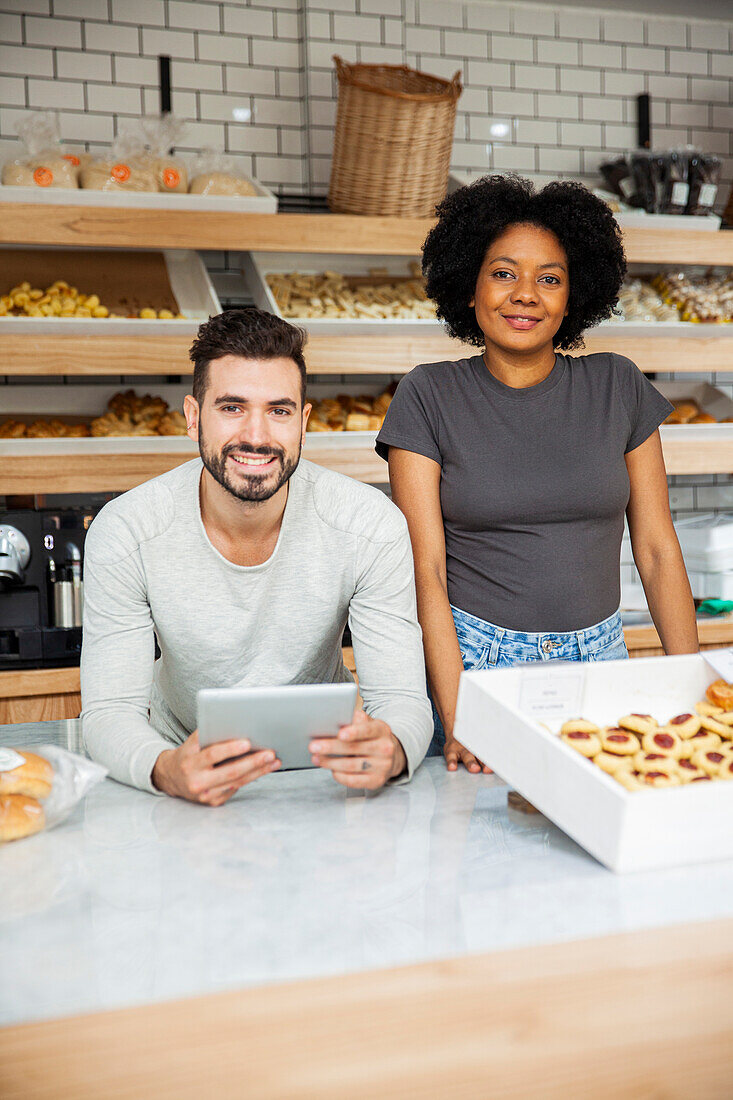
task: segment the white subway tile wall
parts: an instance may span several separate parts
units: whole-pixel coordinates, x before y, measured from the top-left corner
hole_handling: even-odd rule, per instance
[[[699,142],[724,158],[722,201],[733,178],[733,21],[721,22],[504,3],[443,0],[139,0],[0,0],[0,140],[13,139],[19,110],[61,107],[73,141],[82,140],[86,124],[90,147],[113,139],[119,122],[157,104],[157,53],[171,55],[175,108],[195,122],[183,147],[193,149],[201,139],[250,158],[253,172],[274,189],[327,188],[336,93],[332,57],[336,51],[349,61],[405,63],[446,77],[461,69],[465,91],[459,105],[453,167],[477,176],[493,169],[513,169],[542,182],[551,174],[576,175],[592,183],[604,151],[622,151],[635,141],[635,95],[646,90],[652,95],[652,126],[658,143]],[[488,118],[514,119],[511,142],[490,142]],[[299,165],[290,158],[279,164],[276,153],[285,147],[302,149]],[[252,110],[252,122],[236,122],[231,111],[239,105]]]
[[[337,91],[332,59],[336,52],[348,61],[407,64],[448,78],[460,69],[465,89],[458,105],[453,167],[474,177],[492,170],[516,170],[541,184],[560,175],[597,183],[597,167],[606,152],[621,152],[635,144],[636,95],[650,92],[653,135],[657,143],[696,142],[719,154],[724,162],[719,206],[726,200],[733,176],[733,22],[641,15],[525,3],[496,3],[491,0],[259,0],[0,0],[0,141],[14,140],[16,123],[30,110],[58,108],[64,137],[100,152],[132,116],[158,110],[158,53],[172,57],[173,109],[191,120],[183,151],[210,144],[233,153],[249,171],[277,191],[327,190]],[[674,512],[733,506],[731,478],[714,476],[670,479]],[[209,254],[206,262],[214,272],[237,268],[237,256]],[[493,141],[490,126],[495,118],[510,123],[507,141]],[[252,122],[236,121],[231,111],[240,106],[252,110]],[[733,397],[733,384],[722,382]]]

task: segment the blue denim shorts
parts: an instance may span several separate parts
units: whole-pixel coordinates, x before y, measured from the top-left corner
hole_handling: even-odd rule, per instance
[[[476,670],[512,666],[535,661],[602,661],[628,658],[619,611],[603,621],[577,632],[557,633],[526,633],[499,627],[461,610],[451,606],[457,636],[465,670]],[[434,734],[427,756],[442,755],[445,736],[437,712],[433,706]]]

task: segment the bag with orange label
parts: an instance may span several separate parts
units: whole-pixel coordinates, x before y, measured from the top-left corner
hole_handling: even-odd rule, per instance
[[[156,178],[158,190],[165,193],[186,193],[188,189],[188,174],[185,164],[171,153],[172,148],[181,143],[186,129],[185,121],[169,114],[158,116],[146,116],[141,119],[141,125],[146,141],[146,162]]]
[[[2,170],[2,184],[6,186],[49,188],[78,188],[79,157],[75,154],[67,153],[60,141],[58,119],[54,111],[32,113],[17,124],[16,129],[25,151],[24,155],[5,163]]]
[[[93,160],[82,168],[80,175],[80,186],[85,189],[112,191],[153,192],[158,190],[157,183],[153,169],[147,158],[142,140],[138,135],[125,132],[118,136],[107,155]]]

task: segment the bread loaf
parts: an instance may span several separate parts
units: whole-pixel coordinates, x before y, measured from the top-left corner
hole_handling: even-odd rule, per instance
[[[80,177],[81,188],[108,191],[154,192],[159,189],[153,166],[145,161],[131,158],[127,161],[106,159],[95,160],[81,170]]]
[[[193,178],[188,191],[193,194],[224,196],[252,196],[257,194],[255,187],[249,180],[230,173],[219,171],[210,171],[198,175]]]
[[[12,794],[0,797],[0,843],[15,840],[42,831],[45,826],[45,815],[42,807],[36,799],[22,794]]]
[[[24,795],[34,798],[45,798],[50,794],[53,782],[53,768],[46,759],[36,754],[17,749],[0,747],[0,796],[15,794]]]
[[[64,156],[55,152],[47,157],[39,156],[31,157],[25,160],[8,161],[2,168],[2,185],[48,188],[78,188],[77,170],[73,163]]]

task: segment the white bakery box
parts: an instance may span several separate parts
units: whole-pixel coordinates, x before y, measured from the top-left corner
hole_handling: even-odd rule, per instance
[[[0,316],[0,332],[65,335],[156,335],[190,333],[193,340],[200,323],[221,312],[221,306],[208,272],[199,254],[191,250],[121,250],[114,253],[94,250],[82,255],[78,250],[54,249],[38,247],[0,249],[0,268],[6,267],[0,294],[5,294],[16,283],[26,279],[42,289],[58,279],[65,279],[87,295],[97,293],[106,305],[103,287],[116,279],[134,288],[142,301],[145,293],[145,276],[137,276],[141,262],[155,261],[153,257],[162,255],[163,267],[156,272],[158,288],[164,291],[166,279],[183,317],[165,320],[122,317],[99,318]],[[104,265],[114,266],[114,275],[110,276]]]
[[[698,599],[716,598],[733,601],[733,514],[705,513],[679,519],[674,522],[694,596]]]
[[[650,713],[662,723],[677,714],[692,711],[710,683],[720,677],[700,654],[591,663],[541,662],[512,668],[462,672],[455,729],[455,737],[596,859],[617,873],[646,870],[733,858],[733,782],[723,780],[630,792],[559,738],[558,732],[563,722],[580,715],[599,725],[614,725],[624,713]]]

